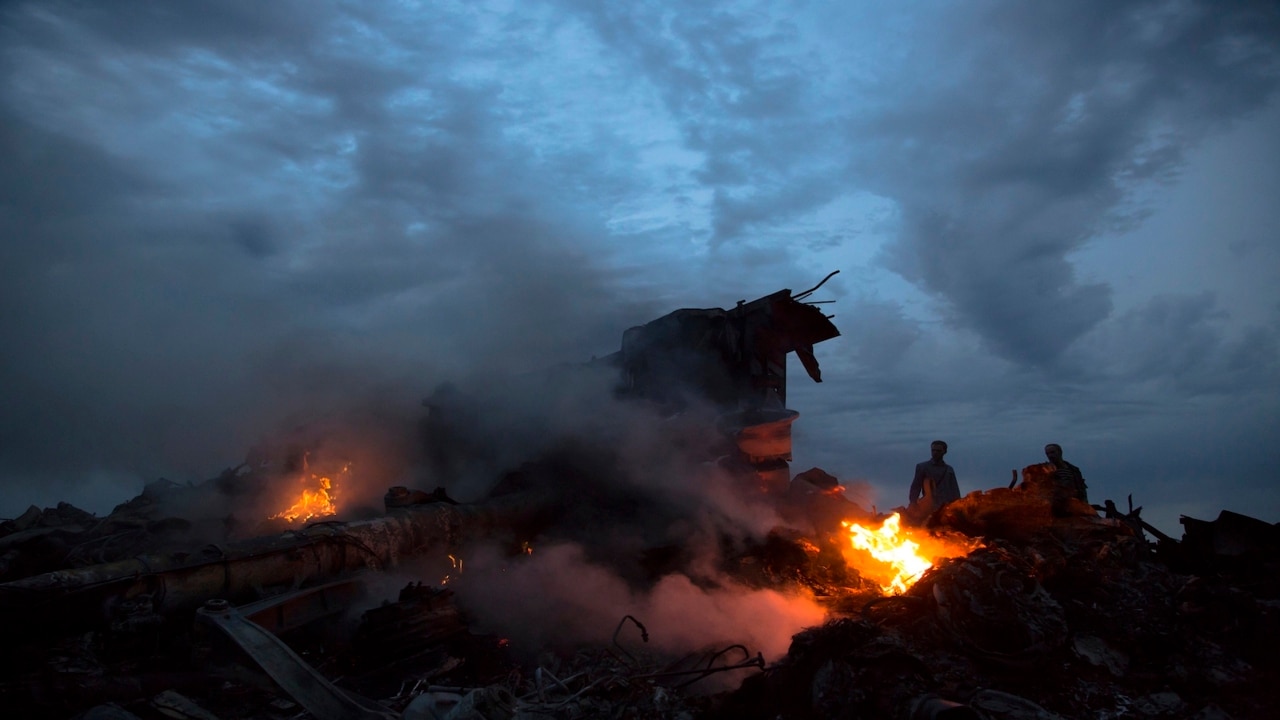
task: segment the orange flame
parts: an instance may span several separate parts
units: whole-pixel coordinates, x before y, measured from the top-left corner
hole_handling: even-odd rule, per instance
[[[312,486],[304,488],[295,502],[287,509],[270,517],[269,519],[282,519],[292,522],[299,521],[304,522],[314,517],[333,515],[337,512],[335,487],[329,477],[311,474],[309,478],[304,477],[300,480]],[[347,472],[349,466],[342,468],[343,473]]]
[[[463,559],[452,554],[448,554],[447,556],[450,562],[450,567],[454,570],[461,574],[463,570]],[[451,573],[446,573],[440,583],[443,586],[448,584],[451,578]]]
[[[977,542],[937,538],[922,534],[916,538],[908,537],[909,532],[901,528],[899,515],[895,513],[884,520],[878,529],[869,529],[855,523],[841,522],[849,531],[850,550],[845,552],[846,561],[864,576],[879,584],[885,594],[899,594],[906,591],[939,559],[966,555],[977,546]]]

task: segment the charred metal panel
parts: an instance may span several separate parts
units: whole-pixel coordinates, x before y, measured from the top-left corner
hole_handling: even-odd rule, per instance
[[[624,333],[621,350],[617,357],[624,376],[624,394],[679,405],[693,398],[707,400],[723,410],[747,410],[786,406],[786,355],[795,351],[809,375],[816,383],[821,381],[820,369],[813,351],[814,345],[840,335],[832,320],[813,305],[800,301],[788,288],[749,302],[740,302],[732,309],[681,309]]]

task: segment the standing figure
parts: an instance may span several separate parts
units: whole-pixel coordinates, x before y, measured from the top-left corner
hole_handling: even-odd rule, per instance
[[[1052,471],[1059,485],[1068,490],[1072,496],[1088,504],[1087,493],[1087,486],[1079,468],[1063,459],[1061,446],[1054,442],[1045,446],[1044,451]]]
[[[907,511],[908,517],[920,524],[939,508],[960,498],[960,494],[954,469],[942,460],[948,449],[947,443],[936,439],[930,446],[931,459],[916,465],[914,477],[909,492],[910,505]]]

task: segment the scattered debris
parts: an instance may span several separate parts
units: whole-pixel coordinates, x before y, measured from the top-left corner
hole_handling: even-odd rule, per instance
[[[817,468],[790,477],[792,411],[786,409],[785,355],[795,351],[812,380],[822,380],[812,346],[839,334],[830,320],[805,299],[818,287],[800,294],[784,290],[726,310],[683,309],[625,333],[620,351],[590,364],[618,371],[619,393],[674,412],[693,400],[716,408],[706,465],[734,477],[743,502],[766,503],[784,524],[748,538],[721,536],[714,575],[749,588],[805,595],[828,608],[827,622],[798,633],[782,659],[733,642],[678,656],[653,650],[649,640],[676,630],[622,609],[610,643],[526,648],[479,628],[453,591],[467,539],[484,537],[509,550],[510,563],[531,562],[532,545],[551,535],[583,541],[633,516],[672,512],[679,499],[643,497],[626,483],[599,482],[621,471],[611,450],[565,442],[505,473],[481,501],[460,503],[439,486],[432,493],[399,485],[387,490],[382,507],[344,515],[339,503],[346,464],[322,461],[303,445],[255,448],[244,463],[201,485],[158,481],[102,519],[63,503],[0,523],[0,704],[7,716],[98,720],[403,718],[407,720],[527,720],[549,718],[778,719],[856,718],[1022,720],[1153,718],[1235,719],[1271,717],[1280,702],[1280,526],[1225,511],[1212,523],[1185,517],[1181,542],[1148,525],[1135,507],[1089,506],[1032,465],[1009,486],[970,494],[932,514],[914,539],[961,539],[959,552],[932,555],[891,593],[848,557],[850,524],[870,527],[894,518],[849,502],[836,478]],[[446,383],[428,401],[429,462],[438,473],[459,467],[459,453],[485,452],[459,425],[469,414],[464,397]],[[684,538],[629,538],[634,557],[617,558],[620,576],[640,587],[690,564]],[[386,592],[389,570],[419,570],[436,560],[445,571]]]

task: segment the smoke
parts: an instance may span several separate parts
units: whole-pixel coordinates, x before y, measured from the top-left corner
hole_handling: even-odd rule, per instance
[[[623,616],[630,615],[644,623],[652,637],[648,647],[671,656],[740,643],[771,658],[783,655],[794,632],[822,621],[824,611],[808,596],[749,588],[728,574],[726,560],[782,524],[775,504],[760,494],[752,479],[723,467],[719,461],[729,449],[717,426],[717,410],[691,399],[678,413],[650,403],[615,398],[616,371],[597,364],[525,375],[512,382],[491,385],[484,399],[471,406],[485,409],[472,419],[471,432],[491,468],[500,457],[524,462],[492,491],[535,491],[554,512],[553,521],[512,542],[531,541],[532,555],[523,555],[489,543],[461,549],[465,570],[451,583],[461,607],[476,620],[477,627],[510,637],[515,647],[530,650],[610,642]]]
[[[341,8],[309,7],[300,15],[138,12],[128,24],[73,5],[44,12],[22,3],[3,13],[15,46],[0,58],[0,149],[13,161],[0,166],[0,186],[11,191],[0,215],[0,234],[20,240],[0,246],[1,333],[11,351],[0,361],[0,384],[10,391],[0,409],[0,515],[64,499],[88,477],[108,477],[83,504],[100,512],[162,475],[184,487],[245,463],[273,481],[297,476],[299,456],[318,474],[351,464],[336,492],[342,512],[374,506],[388,486],[443,487],[459,501],[477,501],[504,483],[525,482],[556,490],[557,522],[533,539],[538,549],[524,567],[579,569],[588,580],[521,594],[531,604],[524,616],[553,626],[596,595],[653,618],[655,642],[685,646],[733,633],[715,619],[758,617],[777,597],[743,590],[720,576],[715,563],[724,548],[761,535],[778,522],[771,508],[749,499],[715,463],[721,452],[713,410],[691,402],[678,413],[614,400],[614,369],[580,362],[617,349],[624,329],[670,309],[642,296],[649,285],[613,238],[617,204],[645,189],[633,176],[635,144],[589,114],[593,144],[563,143],[561,127],[532,124],[545,96],[533,77],[510,85],[508,72],[531,67],[527,33],[513,34],[509,62],[492,81],[475,82],[471,34],[384,16],[381,27],[416,29],[384,43],[409,53],[403,64],[385,65],[372,53],[354,60],[347,49],[367,47]],[[566,636],[599,638],[618,622],[613,609],[595,603],[604,630],[584,633],[585,606]],[[654,551],[669,554],[685,575],[659,572]],[[235,509],[211,503],[177,508],[186,513]],[[468,557],[468,572],[482,579],[484,563]],[[533,89],[529,105],[504,87]],[[696,619],[706,638],[681,635]],[[467,599],[483,608],[484,591]]]
[[[480,550],[467,561],[466,570],[455,587],[461,605],[477,619],[477,630],[487,629],[509,637],[517,651],[611,642],[623,618],[629,614],[644,624],[651,638],[647,648],[674,656],[738,642],[773,659],[786,653],[792,635],[805,627],[821,623],[825,612],[809,597],[748,588],[726,579],[694,578],[680,573],[665,575],[649,588],[636,590],[610,568],[589,560],[583,545],[562,543],[534,548],[532,555],[505,559],[490,548]],[[633,650],[640,646],[634,628],[627,628],[618,641]]]
[[[423,449],[418,428],[420,409],[404,402],[388,403],[358,406],[310,419],[280,432],[269,434],[249,449],[244,460],[245,470],[292,477],[313,475],[331,478],[335,482],[334,495],[345,517],[351,517],[364,507],[381,511],[384,495],[389,487],[397,485],[415,485],[422,471]]]

